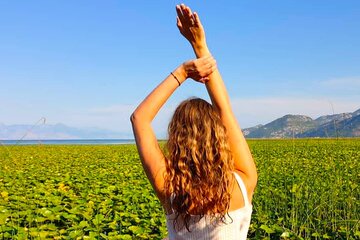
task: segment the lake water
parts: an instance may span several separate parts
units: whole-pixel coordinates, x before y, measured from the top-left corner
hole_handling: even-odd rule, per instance
[[[135,140],[133,139],[73,139],[69,140],[0,140],[0,146],[3,145],[37,145],[41,144],[50,145],[109,145],[130,144],[135,144]]]

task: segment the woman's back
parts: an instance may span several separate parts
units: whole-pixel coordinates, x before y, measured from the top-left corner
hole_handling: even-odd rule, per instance
[[[249,200],[245,184],[239,174],[234,173],[238,185],[235,189],[239,189],[242,195],[241,199],[232,195],[232,202],[243,202],[242,207],[228,212],[225,216],[225,223],[219,220],[210,219],[212,218],[206,215],[202,218],[198,215],[192,215],[189,224],[189,230],[184,227],[178,230],[178,225],[174,225],[175,213],[169,214],[166,217],[169,236],[169,240],[194,239],[246,239],[250,223],[252,210],[252,206]],[[238,204],[229,204],[235,206]]]

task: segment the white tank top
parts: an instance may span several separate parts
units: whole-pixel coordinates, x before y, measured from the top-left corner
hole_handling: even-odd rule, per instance
[[[190,232],[184,227],[179,231],[175,230],[174,227],[173,221],[175,217],[174,213],[166,215],[166,222],[169,235],[167,239],[172,240],[193,240],[223,239],[230,240],[234,239],[239,240],[246,240],[251,218],[252,210],[252,206],[249,202],[245,185],[241,178],[238,174],[234,173],[236,179],[241,190],[244,200],[244,207],[233,211],[227,212],[229,213],[225,215],[226,219],[226,224],[221,222],[214,224],[211,220],[209,216],[205,216],[198,221],[199,216],[193,215],[190,222],[189,227]]]

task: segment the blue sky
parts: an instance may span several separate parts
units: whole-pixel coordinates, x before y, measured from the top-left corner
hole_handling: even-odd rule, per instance
[[[129,133],[131,129],[128,119],[130,114],[145,96],[176,67],[183,62],[194,57],[189,45],[177,31],[175,5],[181,2],[160,0],[162,1],[0,1],[0,124],[31,124],[45,116],[49,124],[61,123],[78,127],[97,127]],[[288,113],[309,115],[314,118],[326,114],[354,111],[360,107],[360,1],[317,0],[287,1],[250,1],[185,1],[200,15],[207,34],[208,44],[217,62],[227,86],[235,113],[242,127],[248,127],[269,122]],[[198,96],[208,99],[204,86],[188,80],[172,97],[159,114],[154,123],[154,127],[159,136],[163,135],[172,112],[180,101],[191,96]]]

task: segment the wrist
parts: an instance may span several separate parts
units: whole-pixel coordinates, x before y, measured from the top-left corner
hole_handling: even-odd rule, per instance
[[[199,49],[198,48],[200,49],[207,48],[207,44],[206,41],[201,41],[197,40],[199,41],[190,42],[191,46],[195,49]]]
[[[177,78],[177,79],[180,83],[181,85],[187,78],[188,77],[184,67],[182,63],[181,65],[172,72]]]
[[[192,45],[192,47],[194,51],[195,54],[198,58],[211,55],[211,54],[206,44],[207,43],[202,43],[204,44],[196,44]]]

